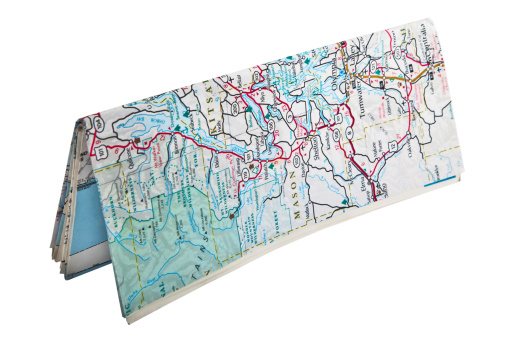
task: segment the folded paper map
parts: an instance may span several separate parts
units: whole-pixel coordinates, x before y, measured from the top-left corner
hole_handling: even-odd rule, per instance
[[[190,85],[79,119],[75,126],[52,240],[53,258],[61,263],[61,271],[68,280],[112,261],[122,313],[130,323],[170,302],[265,253],[319,229],[375,209],[459,180],[463,167],[442,50],[433,22],[428,19],[325,46]]]

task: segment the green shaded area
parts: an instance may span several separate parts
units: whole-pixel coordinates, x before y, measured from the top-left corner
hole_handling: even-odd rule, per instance
[[[240,257],[241,249],[235,220],[228,217],[218,219],[210,208],[207,195],[193,186],[187,186],[167,196],[164,194],[151,198],[153,217],[147,220],[138,220],[131,216],[127,218],[120,233],[111,247],[118,279],[124,281],[120,290],[124,311],[128,313],[141,305],[140,300],[144,297],[144,304],[157,300],[203,277]],[[142,285],[142,297],[140,293]]]

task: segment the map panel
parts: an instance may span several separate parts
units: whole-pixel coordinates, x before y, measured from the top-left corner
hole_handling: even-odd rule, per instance
[[[303,228],[390,197],[457,177],[464,171],[454,120],[444,60],[437,33],[431,20],[424,20],[304,52],[137,101],[85,118],[86,142],[99,192],[123,315],[128,316],[149,304],[187,286],[227,265]]]

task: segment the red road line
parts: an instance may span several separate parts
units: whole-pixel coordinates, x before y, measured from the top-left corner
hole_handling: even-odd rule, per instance
[[[347,158],[347,156],[346,151],[342,148],[341,143],[341,142],[340,140],[338,144],[340,148],[343,152],[344,153],[344,157]]]
[[[291,158],[293,153],[297,150],[300,150],[301,146],[307,141],[302,141],[297,147],[291,150],[291,152],[288,157],[281,157],[276,158],[272,160],[269,160],[269,162],[272,162],[278,160],[287,160]],[[275,146],[282,150],[282,156],[283,156],[283,149],[280,147],[276,145]],[[305,157],[302,154],[300,155],[303,157]]]
[[[372,196],[375,202],[377,201],[376,195],[374,182],[372,181],[371,180],[372,192]]]
[[[93,151],[96,137],[97,131],[95,130],[94,133],[94,138],[90,149],[89,156],[94,156],[96,155],[91,152]],[[100,112],[96,113],[98,114],[92,114],[94,115],[98,115],[100,118],[101,116]],[[93,126],[93,122],[92,120],[92,124]],[[94,130],[95,128],[95,127],[94,125]]]
[[[363,175],[370,181],[372,189],[372,196],[375,202],[377,201],[375,190],[375,186],[374,183],[366,173],[357,163],[353,157],[351,157],[350,160]]]
[[[402,50],[401,51],[401,52],[406,54],[406,57],[415,62],[419,64],[424,67],[430,65],[430,63],[422,64],[421,62],[414,59],[410,57],[406,51]],[[392,53],[392,37],[388,30],[385,30],[388,35],[389,35],[390,39],[390,49]]]
[[[127,145],[123,145],[107,146],[106,147],[110,149],[119,148],[123,148],[123,149],[129,146],[130,144],[135,148],[139,150],[147,150],[151,147],[151,143],[160,135],[170,135],[177,134],[186,139],[188,139],[192,141],[196,146],[205,148],[211,151],[213,151],[219,153],[229,153],[238,157],[244,160],[244,157],[238,154],[231,151],[224,150],[224,151],[214,149],[202,144],[199,144],[196,140],[191,137],[185,135],[180,132],[176,131],[172,131],[170,132],[160,132],[158,133],[151,139],[146,147],[138,147],[134,142],[133,144],[130,140]],[[258,161],[260,160],[256,160],[254,161]]]
[[[355,149],[351,140],[349,140],[349,143],[352,149],[352,152],[355,156],[356,152]]]
[[[388,35],[389,35],[390,39],[390,49],[392,52],[392,37],[390,33],[389,34],[388,30],[385,30]]]
[[[111,149],[119,147],[120,148],[125,148],[132,144],[136,149],[145,150],[150,149],[152,141],[160,135],[170,135],[177,134],[184,138],[191,140],[196,146],[205,148],[218,153],[229,153],[238,157],[244,160],[244,157],[231,151],[220,151],[199,143],[194,139],[176,131],[172,132],[161,132],[156,134],[149,142],[148,147],[139,147],[130,141],[127,145],[120,145],[110,146],[106,145],[106,147]],[[242,94],[246,95],[259,106],[264,120],[267,125],[268,122],[264,116],[263,109],[255,99],[250,95],[262,88],[252,90],[253,84],[249,87],[249,91],[242,91],[227,81],[226,83],[238,92],[238,97],[248,106],[247,102],[243,99]],[[376,163],[371,175],[367,175],[361,167],[356,162],[353,157],[349,158],[365,177],[370,180],[372,186],[372,190],[374,201],[377,201],[375,191],[375,185],[370,179],[379,164],[389,151],[386,151],[383,155]],[[270,162],[280,160],[286,160],[290,159],[295,151],[299,151],[300,155],[304,157],[301,152],[301,147],[306,141],[302,141],[296,148],[292,149],[288,157],[282,157],[284,152],[280,146],[274,145],[276,147],[281,150],[281,156],[267,161]],[[335,123],[320,126],[315,130],[308,131],[304,126],[298,124],[297,119],[293,119],[297,127],[303,128],[306,132],[305,136],[327,127],[331,128]],[[272,93],[274,98],[285,106],[288,112],[290,110],[290,106],[285,102],[281,100],[275,95],[271,89],[266,88],[264,89]],[[409,93],[407,89],[407,96],[409,120],[408,133],[410,130],[410,113],[411,115],[410,104],[408,101],[412,90],[412,83]],[[352,120],[351,129],[355,123],[355,119],[348,104],[342,104],[339,106],[344,106],[348,109],[349,115]],[[263,70],[258,66],[256,66],[260,71],[260,75],[263,81],[267,80],[262,74]],[[348,158],[346,152],[339,141],[339,147],[343,152],[345,157]],[[430,64],[424,65],[408,56],[406,52],[404,51],[407,58],[424,66],[426,66]],[[253,160],[260,163],[261,167],[258,174],[253,179],[257,178],[262,170],[262,164],[261,160]],[[387,30],[386,31],[390,38],[390,47],[392,53],[392,36]],[[356,154],[355,149],[351,140],[349,140],[354,156]],[[238,182],[238,197],[240,191],[239,187],[242,182]],[[407,135],[407,134],[397,143],[401,143]],[[94,140],[91,148],[95,142],[96,132],[95,130]],[[273,135],[273,142],[276,138],[276,135]],[[90,157],[92,155],[90,149]]]
[[[403,50],[400,52],[405,53],[406,57],[415,62],[419,64],[424,67],[428,66],[429,64],[430,66],[430,63],[422,64],[421,62],[414,59],[410,57],[406,51]]]
[[[359,165],[355,160],[354,157],[350,157],[349,159],[357,168],[368,180],[369,178],[369,177],[366,173]]]
[[[260,167],[259,171],[255,177],[251,178],[249,178],[246,182],[242,180],[238,182],[238,186],[237,189],[238,193],[238,197],[239,199],[240,191],[240,185],[243,184],[243,185],[247,182],[251,180],[256,180],[262,171],[262,162],[259,162],[260,166]]]
[[[353,128],[353,127],[355,123],[355,119],[352,114],[350,107],[349,108],[348,104],[344,103],[346,104],[341,104],[343,105],[348,109],[349,113],[349,115],[352,119],[352,123],[350,127]]]

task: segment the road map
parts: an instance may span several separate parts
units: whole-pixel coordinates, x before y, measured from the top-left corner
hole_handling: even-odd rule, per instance
[[[215,273],[263,248],[331,219],[337,222],[349,212],[404,193],[458,178],[464,170],[454,120],[444,59],[433,21],[427,19],[421,21],[332,44],[187,86],[83,118],[84,155],[88,156],[94,173],[84,184],[98,187],[102,211],[123,315],[127,317]]]

